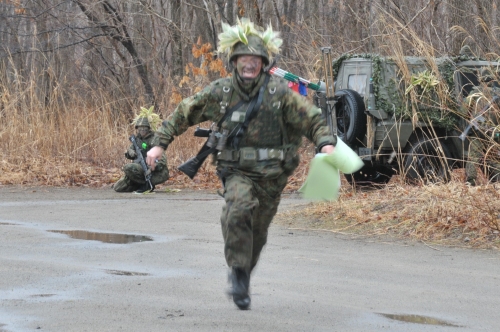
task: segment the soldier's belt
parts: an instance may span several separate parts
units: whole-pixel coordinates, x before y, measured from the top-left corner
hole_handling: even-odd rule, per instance
[[[257,161],[262,161],[274,159],[277,160],[284,160],[285,154],[284,150],[280,149],[268,149],[270,148],[262,149],[247,148],[243,148],[239,150],[223,150],[217,154],[217,160],[232,161],[240,161],[240,158],[247,159],[253,159]]]

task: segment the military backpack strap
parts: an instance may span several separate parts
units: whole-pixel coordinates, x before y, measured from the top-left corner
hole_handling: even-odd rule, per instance
[[[238,151],[240,141],[243,136],[245,131],[247,128],[249,123],[256,115],[262,103],[265,89],[266,89],[271,76],[266,72],[266,77],[264,83],[260,88],[258,94],[251,101],[246,113],[244,122],[240,124],[240,125],[236,133],[232,139],[231,144],[234,149]]]
[[[207,144],[208,140],[207,141],[202,147],[196,156],[199,160],[205,159],[208,156],[216,151],[216,147],[215,146],[213,147],[207,148]],[[241,105],[245,103],[242,99],[236,105],[232,107],[227,109],[222,117],[218,122],[217,126],[220,128],[220,127],[225,120],[232,114],[234,110],[238,109]]]
[[[228,104],[229,106],[229,101],[232,94],[231,88],[231,86],[223,86],[222,91],[223,89],[223,94],[222,99],[220,103],[221,109],[220,107],[220,112],[221,114],[225,114]]]
[[[241,100],[234,106],[228,109],[229,101],[232,95],[232,91],[233,91],[230,85],[225,85],[222,89],[223,93],[221,102],[220,103],[221,109],[220,107],[220,112],[223,116],[221,118],[217,123],[217,127],[220,128],[222,124],[233,112],[241,107],[245,102]]]

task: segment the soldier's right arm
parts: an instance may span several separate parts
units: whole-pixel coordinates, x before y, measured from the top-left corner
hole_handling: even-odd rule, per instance
[[[183,133],[190,127],[208,120],[215,121],[220,114],[220,105],[221,97],[218,92],[222,87],[221,80],[217,80],[196,94],[182,100],[173,112],[156,132],[157,139],[154,143],[155,146],[160,146],[165,149],[173,141],[175,136],[179,136]]]
[[[153,147],[148,151],[146,161],[149,166],[154,170],[156,165],[156,160],[159,160],[162,155],[169,145],[174,139],[174,137],[182,134],[190,127],[208,120],[216,121],[218,117],[222,116],[220,112],[220,105],[221,99],[220,92],[223,86],[222,81],[228,79],[219,79],[208,86],[196,94],[181,101],[172,114],[163,122],[161,127],[156,132],[152,143]]]

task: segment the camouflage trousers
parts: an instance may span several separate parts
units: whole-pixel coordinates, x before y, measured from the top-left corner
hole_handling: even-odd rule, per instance
[[[262,181],[256,181],[240,174],[232,174],[224,179],[224,198],[226,203],[222,210],[221,225],[225,245],[224,249],[226,261],[229,267],[238,267],[250,273],[256,265],[262,249],[266,243],[270,224],[277,211],[282,192],[287,182],[287,176],[283,175],[274,180]]]
[[[477,166],[484,170],[483,171],[488,180],[497,181],[499,180],[500,170],[500,155],[496,154],[497,149],[493,149],[488,151],[488,147],[483,139],[477,138],[472,138],[469,145],[468,158],[465,168],[466,180],[468,182],[474,183],[477,179]]]
[[[118,192],[131,192],[136,190],[146,183],[145,178],[144,172],[140,164],[134,163],[130,163],[123,166],[122,170],[126,174],[113,185],[113,189]],[[156,185],[163,183],[168,180],[169,176],[168,168],[164,165],[158,164],[152,174],[151,179],[151,184]]]

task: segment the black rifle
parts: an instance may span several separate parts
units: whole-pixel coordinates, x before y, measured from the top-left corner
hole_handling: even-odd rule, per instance
[[[179,170],[186,174],[189,178],[193,179],[196,174],[201,166],[209,155],[215,151],[215,147],[210,148],[207,144],[206,141],[196,156],[191,158],[184,163],[177,167]],[[194,136],[199,137],[209,137],[211,130],[201,128],[197,128],[195,131]]]
[[[151,192],[154,188],[151,182],[151,171],[148,167],[144,159],[141,148],[138,146],[135,135],[131,135],[129,139],[132,143],[136,152],[137,156],[137,158],[133,162],[138,161],[144,171],[146,183],[149,185]]]
[[[491,106],[499,101],[500,101],[500,97],[498,96],[494,96],[491,102],[482,109],[477,116],[476,116],[471,120],[469,124],[462,133],[459,137],[462,141],[464,141],[469,132],[472,128],[473,127],[477,129],[477,130],[481,129],[480,127],[481,123],[487,122],[486,121],[486,120],[483,116],[490,108]]]

